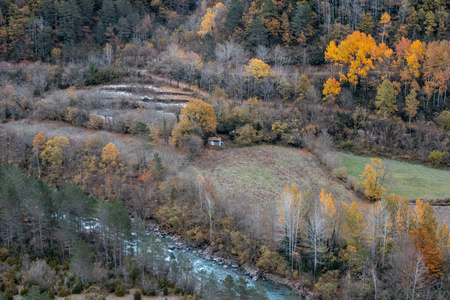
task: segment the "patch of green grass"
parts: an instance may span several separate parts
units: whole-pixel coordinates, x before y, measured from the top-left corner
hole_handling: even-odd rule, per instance
[[[434,199],[439,198],[446,198],[450,197],[450,171],[434,169],[422,165],[387,159],[382,159],[384,164],[389,166],[389,173],[384,186],[391,192],[410,198]],[[370,163],[370,157],[354,155],[347,153],[340,153],[342,160],[342,164],[347,170],[348,175],[356,178],[361,181],[360,175],[364,170],[366,164]]]

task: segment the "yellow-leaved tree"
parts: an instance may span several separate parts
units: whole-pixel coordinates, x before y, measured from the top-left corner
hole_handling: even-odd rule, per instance
[[[117,148],[113,143],[109,143],[102,149],[102,153],[101,158],[102,156],[102,166],[105,168],[109,167],[109,166],[114,168],[117,167],[118,163],[118,158],[120,154],[121,154]]]
[[[361,241],[365,227],[364,217],[360,213],[357,204],[353,201],[350,207],[345,203],[343,203],[344,227],[344,235],[347,240],[348,244],[357,249],[360,247]]]
[[[181,110],[180,121],[175,128],[172,133],[173,138],[175,145],[179,146],[182,145],[186,138],[192,135],[198,135],[204,139],[215,134],[217,124],[217,120],[212,106],[204,101],[197,99],[191,101]]]
[[[117,196],[120,192],[122,184],[123,178],[123,164],[121,161],[121,154],[117,148],[113,143],[109,143],[102,149],[101,160],[99,165],[101,169],[103,169],[105,176],[104,178],[105,184],[104,183],[106,197],[107,196],[111,198]]]
[[[52,183],[57,177],[59,177],[62,171],[64,158],[63,154],[64,149],[70,146],[68,139],[64,137],[56,137],[48,141],[45,145],[45,147],[40,154],[42,160],[42,164],[48,168],[49,178]]]
[[[347,81],[354,85],[358,84],[359,79],[366,79],[369,71],[375,69],[374,61],[381,65],[382,61],[383,60],[390,57],[393,51],[383,44],[378,45],[372,36],[359,31],[355,31],[349,35],[338,45],[332,40],[325,51],[325,59],[335,65],[341,66],[340,76],[342,81]],[[342,73],[343,66],[348,68],[346,74]]]
[[[383,186],[385,180],[388,173],[388,167],[384,166],[382,160],[378,158],[371,158],[371,164],[366,164],[365,171],[359,176],[363,179],[362,186],[363,187],[365,196],[370,200],[375,201],[381,199],[381,197],[386,190]]]
[[[391,19],[390,15],[386,12],[381,16],[380,23],[383,27],[382,36],[382,42],[383,44],[386,33],[386,29],[388,29],[390,27]]]
[[[200,30],[198,32],[199,35],[203,37],[205,34],[209,33],[213,34],[217,27],[216,22],[215,20],[219,12],[224,9],[224,8],[223,4],[219,2],[212,8],[207,8],[206,12],[202,19],[200,26]]]
[[[258,59],[251,59],[248,64],[248,65],[245,66],[246,73],[250,76],[256,77],[255,78],[259,81],[261,81],[267,78],[273,77],[274,76],[269,65],[263,62],[262,60]]]
[[[336,97],[340,92],[341,91],[340,82],[333,78],[329,78],[324,84],[323,95],[324,95],[323,100],[330,103],[334,103],[336,99]]]
[[[326,241],[329,248],[329,256],[328,260],[332,260],[333,247],[335,243],[336,234],[337,216],[337,208],[334,197],[331,192],[327,194],[323,188],[319,195],[320,207],[322,211],[321,215],[325,222],[324,226],[327,232],[326,235]]]

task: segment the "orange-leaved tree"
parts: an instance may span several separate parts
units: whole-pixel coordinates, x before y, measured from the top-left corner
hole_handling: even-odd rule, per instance
[[[425,57],[425,44],[418,40],[413,42],[406,38],[402,37],[396,46],[396,59],[394,62],[394,66],[400,69],[400,77],[401,81],[404,85],[404,90],[405,95],[406,97],[407,87],[413,84],[418,78],[420,74],[420,69]]]
[[[437,232],[437,221],[433,209],[429,203],[424,203],[420,200],[416,200],[416,205],[414,209],[414,214],[411,221],[411,229],[410,233],[417,248],[424,256],[428,270],[428,275],[432,280],[442,275],[442,265],[443,259],[441,250],[439,247],[439,238]]]

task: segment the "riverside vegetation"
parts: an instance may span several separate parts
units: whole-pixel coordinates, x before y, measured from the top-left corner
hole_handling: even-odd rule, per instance
[[[207,247],[209,252],[247,266],[257,266],[259,276],[284,280],[299,294],[309,298],[447,299],[450,291],[450,253],[445,201],[435,216],[434,198],[448,198],[445,179],[432,194],[422,194],[411,184],[439,173],[447,179],[450,162],[450,107],[447,94],[450,79],[449,4],[444,1],[351,2],[347,1],[232,1],[228,2],[150,1],[41,1],[0,1],[0,113],[1,126],[0,177],[0,297],[11,299],[17,294],[29,299],[44,299],[84,292],[87,298],[102,299],[108,291],[122,297],[133,286],[142,290],[133,296],[179,294],[186,298],[260,299],[261,294],[242,281],[189,281],[190,266],[187,262],[165,263],[151,257],[158,252],[156,242],[150,252],[138,246],[148,221],[157,221],[164,230],[178,235],[194,246]],[[397,163],[389,164],[387,158],[425,164],[436,169],[398,189],[394,188]],[[335,150],[364,153],[372,157],[357,171],[345,156],[342,162]],[[225,140],[225,149],[204,148],[208,138],[217,134]],[[97,111],[107,109],[115,111],[111,121],[104,121]]]

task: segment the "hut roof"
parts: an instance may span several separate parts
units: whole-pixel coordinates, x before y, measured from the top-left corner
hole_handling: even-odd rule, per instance
[[[106,116],[113,116],[117,114],[117,113],[118,112],[107,109],[102,109],[97,111],[97,115]]]

